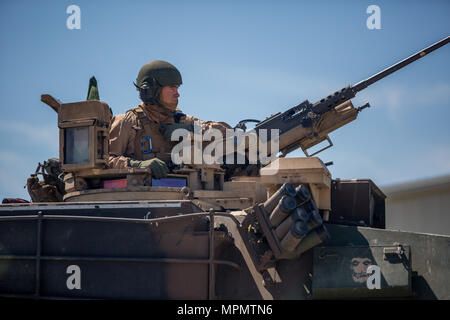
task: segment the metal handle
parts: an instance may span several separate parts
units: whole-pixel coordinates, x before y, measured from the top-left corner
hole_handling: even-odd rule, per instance
[[[326,139],[321,140],[319,143],[325,140],[327,140],[329,144],[323,148],[317,151],[310,155],[308,154],[307,149],[304,149],[302,148],[303,151],[307,157],[310,157],[315,155],[333,146],[333,144],[331,140],[328,135],[324,138]]]

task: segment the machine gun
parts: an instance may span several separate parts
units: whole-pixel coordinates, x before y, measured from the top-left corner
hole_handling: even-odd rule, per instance
[[[357,93],[374,83],[443,46],[450,41],[449,36],[368,78],[359,82],[354,85],[345,87],[312,104],[307,100],[292,108],[282,113],[280,112],[258,123],[254,129],[257,133],[262,129],[266,129],[270,139],[270,129],[279,129],[279,149],[282,157],[295,150],[301,147],[307,157],[312,156],[332,146],[333,145],[328,134],[338,128],[356,119],[359,112],[365,108],[371,106],[367,103],[359,108],[354,108],[352,104],[351,99],[355,97]],[[306,150],[326,140],[330,143],[325,147],[310,155]]]

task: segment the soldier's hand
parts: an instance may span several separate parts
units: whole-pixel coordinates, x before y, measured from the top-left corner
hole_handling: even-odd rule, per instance
[[[186,124],[174,123],[172,124],[167,124],[161,125],[161,131],[166,141],[171,141],[171,136],[173,132],[177,129],[182,129],[186,130],[186,134],[188,132],[193,132],[193,125],[191,124]]]
[[[152,158],[154,159],[144,160],[142,161],[129,159],[129,166],[131,167],[144,168],[148,168],[151,170],[152,176],[156,179],[160,179],[166,177],[169,170],[165,162],[157,158]]]

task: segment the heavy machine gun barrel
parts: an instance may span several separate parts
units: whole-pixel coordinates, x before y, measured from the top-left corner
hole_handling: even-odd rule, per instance
[[[354,108],[350,100],[356,96],[356,93],[364,89],[370,85],[395,72],[409,64],[421,58],[446,44],[450,41],[450,36],[447,37],[395,64],[366,79],[359,82],[352,86],[348,86],[314,103],[311,103],[307,100],[292,108],[282,113],[280,112],[272,116],[257,124],[254,129],[258,134],[262,128],[270,131],[270,129],[279,129],[279,149],[282,153],[282,156],[301,147],[305,154],[309,156],[307,149],[327,139],[330,145],[318,151],[315,154],[333,145],[328,136],[329,133],[346,124],[356,119],[358,112],[370,105],[367,104],[357,109]]]
[[[348,86],[316,102],[312,106],[312,111],[317,114],[321,114],[330,110],[345,101],[355,97],[356,93],[366,88],[374,83],[395,72],[409,64],[421,58],[446,44],[450,41],[450,37],[446,37],[432,45],[391,66],[368,78],[359,82],[352,86]]]
[[[445,38],[416,53],[405,59],[387,68],[372,76],[365,80],[363,80],[352,86],[352,88],[355,92],[359,92],[367,87],[372,84],[393,73],[409,64],[421,58],[435,50],[450,42],[450,36]]]

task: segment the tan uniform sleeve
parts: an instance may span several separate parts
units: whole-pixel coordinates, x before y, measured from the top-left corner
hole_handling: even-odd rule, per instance
[[[221,131],[224,137],[225,137],[226,133],[226,129],[232,129],[232,127],[225,122],[206,121],[187,115],[186,116],[183,123],[188,124],[190,124],[196,122],[194,121],[198,121],[201,123],[202,127],[202,132],[204,132],[212,128],[217,129]]]
[[[134,142],[136,134],[135,126],[137,125],[137,118],[132,114],[128,113],[126,114],[119,114],[113,117],[111,121],[110,129],[109,152],[108,166],[111,168],[126,168],[129,157],[134,155],[135,152],[134,147]]]
[[[232,129],[232,127],[226,123],[225,122],[205,121],[199,119],[191,116],[187,115],[184,120],[185,125],[186,124],[190,124],[195,122],[196,121],[200,122],[202,127],[202,134],[204,134],[206,130],[213,129],[218,129],[222,134],[223,138],[227,137],[226,136],[226,130],[228,129]],[[211,142],[207,141],[203,141],[202,145],[203,149],[211,143]],[[226,150],[225,151],[226,146],[224,143],[223,148],[223,154],[225,154]]]

